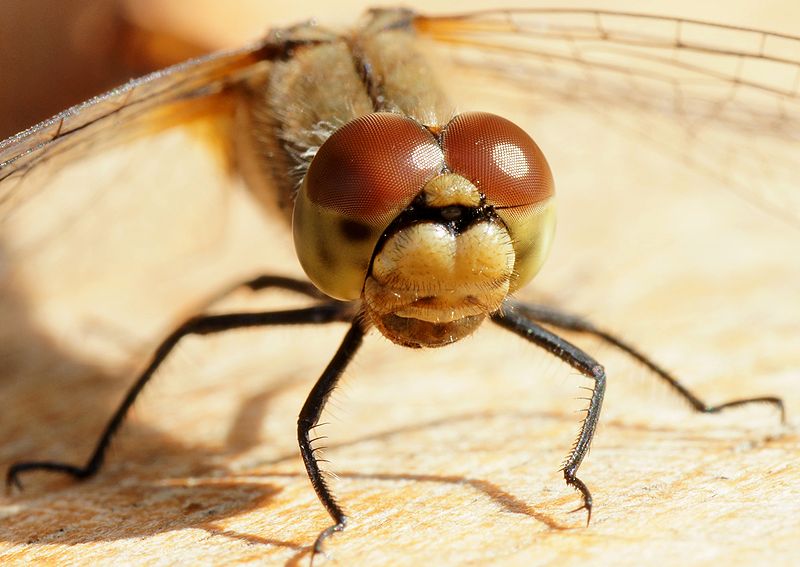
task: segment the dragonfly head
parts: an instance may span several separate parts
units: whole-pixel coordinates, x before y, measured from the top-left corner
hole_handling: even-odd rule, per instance
[[[553,183],[549,167],[539,148],[525,132],[509,121],[488,113],[462,113],[434,133],[410,119],[397,114],[377,113],[358,118],[339,129],[323,144],[313,160],[296,201],[293,226],[298,257],[311,280],[325,293],[347,301],[362,297],[366,314],[372,323],[391,341],[409,347],[430,347],[450,344],[472,333],[488,315],[498,310],[507,295],[531,280],[546,259],[555,226]]]

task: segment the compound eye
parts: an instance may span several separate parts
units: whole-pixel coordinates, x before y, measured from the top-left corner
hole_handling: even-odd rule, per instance
[[[349,218],[372,225],[388,223],[401,211],[406,208],[429,180],[441,171],[443,164],[442,152],[432,134],[412,119],[394,113],[372,113],[351,121],[332,134],[320,148],[310,166],[306,180],[307,195],[311,202]]]
[[[359,298],[375,247],[382,234],[393,220],[414,200],[429,180],[440,173],[444,166],[443,154],[434,136],[420,124],[410,118],[390,113],[373,113],[354,119],[333,133],[321,146],[311,163],[295,202],[293,225],[295,248],[301,264],[309,277],[322,291],[335,298],[348,300]]]
[[[548,164],[540,149],[527,133],[510,121],[494,114],[479,112],[471,112],[456,116],[445,128],[442,135],[442,147],[444,151],[446,164],[451,171],[469,179],[486,198],[488,203],[498,208],[525,207],[543,202],[554,194],[552,175]]]

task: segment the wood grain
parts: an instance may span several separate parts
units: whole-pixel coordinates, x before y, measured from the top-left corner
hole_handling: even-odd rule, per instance
[[[596,507],[588,528],[576,493],[565,486],[558,468],[577,431],[585,381],[562,364],[499,329],[487,327],[460,343],[438,351],[408,351],[371,334],[331,405],[324,434],[336,491],[351,518],[351,527],[330,540],[328,565],[577,565],[594,564],[791,565],[800,561],[800,491],[798,417],[800,410],[800,269],[797,227],[764,214],[730,193],[720,180],[647,143],[622,107],[571,106],[527,90],[499,92],[488,83],[462,105],[506,114],[531,133],[546,152],[557,179],[560,221],[556,247],[544,271],[525,296],[553,301],[624,335],[675,372],[709,403],[775,393],[786,400],[788,426],[766,407],[744,408],[716,416],[695,415],[652,376],[600,342],[569,336],[606,364],[610,380],[600,430],[580,473],[593,492]],[[4,496],[0,502],[0,559],[3,564],[231,564],[306,565],[312,540],[330,521],[306,479],[296,444],[296,412],[346,330],[339,327],[257,330],[187,340],[147,390],[115,443],[104,471],[84,484],[38,473],[25,478],[25,491]],[[0,455],[3,466],[26,458],[80,461],[88,455],[103,424],[161,336],[218,289],[261,270],[300,275],[287,235],[273,222],[263,219],[234,178],[225,200],[171,177],[147,187],[160,163],[143,148],[125,154],[140,156],[123,181],[143,184],[120,202],[98,204],[130,220],[159,213],[152,222],[118,220],[110,227],[63,230],[66,244],[34,266],[65,266],[36,281],[33,268],[3,286]],[[238,293],[215,307],[217,311],[303,304],[291,295]],[[779,2],[759,10],[744,3],[719,17],[769,28],[783,25]],[[257,3],[242,3],[243,20],[252,25]],[[182,140],[164,140],[157,146],[190,149]],[[670,125],[657,123],[653,132],[666,136]],[[188,156],[199,164],[208,147]],[[208,225],[209,212],[219,212],[220,220]]]

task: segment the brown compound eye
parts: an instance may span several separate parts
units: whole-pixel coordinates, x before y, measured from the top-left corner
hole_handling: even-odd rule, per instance
[[[434,136],[420,124],[410,118],[390,113],[373,113],[354,119],[333,133],[322,145],[311,163],[295,202],[293,217],[294,242],[298,258],[307,275],[320,290],[337,299],[351,300],[359,297],[375,247],[382,234],[393,220],[414,200],[428,181],[440,173],[444,166],[443,153]]]
[[[446,164],[451,171],[469,179],[487,199],[489,203],[499,208],[531,206],[544,201],[553,195],[554,189],[550,168],[540,149],[527,133],[510,121],[494,114],[479,112],[471,112],[456,116],[445,128],[442,135],[442,147],[444,151]]]
[[[394,113],[373,113],[353,120],[332,134],[320,148],[309,169],[306,180],[307,196],[313,203],[349,218],[373,225],[390,215],[389,221],[407,206],[422,189],[426,182],[439,173],[443,166],[443,155],[433,135],[414,120]]]

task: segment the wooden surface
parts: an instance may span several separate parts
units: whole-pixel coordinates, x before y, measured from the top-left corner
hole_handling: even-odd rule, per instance
[[[557,181],[560,219],[556,246],[544,271],[523,296],[553,301],[629,338],[678,375],[709,403],[775,393],[786,400],[788,426],[766,407],[744,408],[717,416],[696,416],[648,373],[599,342],[571,336],[606,365],[610,378],[601,424],[580,476],[594,492],[595,509],[588,529],[575,492],[565,487],[558,467],[577,433],[585,381],[569,368],[498,329],[487,326],[458,345],[432,351],[405,351],[372,334],[333,398],[324,432],[336,492],[351,517],[351,527],[329,541],[330,565],[575,565],[598,564],[791,565],[800,562],[800,490],[798,418],[800,411],[800,230],[738,199],[716,176],[697,170],[646,137],[622,105],[569,105],[531,90],[499,92],[488,83],[461,106],[503,113],[530,132],[547,154]],[[231,564],[306,565],[311,541],[330,521],[308,483],[296,445],[296,414],[345,331],[339,327],[251,330],[186,341],[147,390],[115,443],[106,467],[96,478],[81,484],[40,473],[24,477],[26,490],[0,499],[0,561],[4,564]],[[173,156],[208,152],[167,131],[156,144],[123,150],[139,160],[105,181],[125,198],[96,201],[92,221],[65,225],[25,266],[11,266],[2,295],[0,459],[4,466],[25,459],[83,460],[122,394],[160,338],[215,290],[261,270],[299,274],[288,237],[257,213],[240,187],[220,200],[220,191],[180,182]],[[786,30],[789,21],[777,3],[758,10],[745,4],[717,18]],[[223,310],[299,303],[292,296],[238,294],[215,308]],[[646,129],[679,145],[686,135],[667,118]],[[111,155],[91,161],[93,180],[120,156]],[[209,186],[236,183],[208,166]]]

